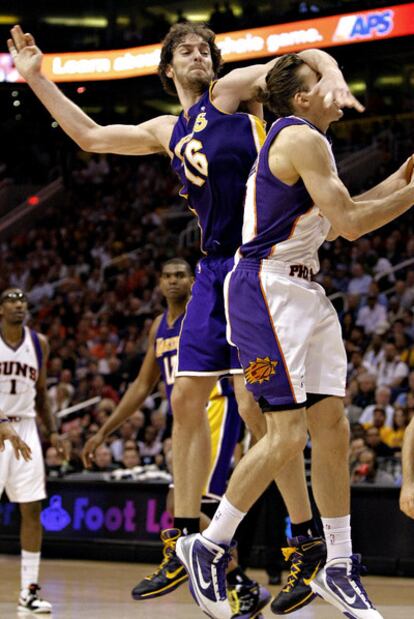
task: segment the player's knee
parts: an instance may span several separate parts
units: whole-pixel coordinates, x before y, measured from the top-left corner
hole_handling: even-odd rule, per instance
[[[266,436],[269,440],[269,447],[273,454],[283,452],[286,458],[292,458],[303,451],[307,442],[307,428],[304,418],[291,416],[293,417],[282,427],[278,424],[272,424],[272,417],[268,423],[268,430]],[[279,413],[272,413],[273,416]]]

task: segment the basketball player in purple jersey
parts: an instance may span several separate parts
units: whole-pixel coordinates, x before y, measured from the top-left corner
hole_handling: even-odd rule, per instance
[[[400,496],[400,506],[402,511],[409,517],[414,518],[414,416],[405,431],[402,453],[402,486]]]
[[[267,75],[263,98],[280,118],[272,126],[248,180],[244,213],[243,240],[234,269],[227,281],[226,296],[230,339],[238,347],[247,385],[262,409],[267,425],[267,433],[248,453],[235,469],[226,493],[210,525],[203,533],[179,538],[176,551],[189,573],[194,597],[203,610],[212,617],[224,619],[232,614],[224,593],[225,583],[222,574],[233,535],[244,515],[275,476],[303,451],[309,430],[312,441],[312,486],[324,527],[328,553],[326,568],[303,579],[313,590],[352,619],[382,619],[371,603],[360,579],[360,556],[352,554],[350,519],[350,487],[348,463],[349,425],[345,417],[343,403],[347,363],[338,318],[322,287],[311,280],[319,268],[317,251],[324,240],[341,236],[353,240],[386,224],[408,210],[414,201],[414,180],[405,180],[406,162],[390,178],[353,200],[339,178],[326,132],[330,124],[342,116],[342,111],[334,104],[328,109],[309,95],[319,76],[295,54],[282,58]],[[280,613],[277,601],[271,605],[275,613]]]
[[[204,407],[218,375],[234,373],[234,385],[240,413],[253,433],[259,437],[266,431],[263,419],[245,387],[237,356],[226,340],[224,302],[222,288],[225,276],[233,266],[233,255],[241,241],[241,226],[245,183],[264,136],[260,121],[253,116],[236,112],[243,102],[249,110],[257,110],[256,95],[258,87],[263,86],[266,73],[277,61],[236,69],[215,82],[221,63],[220,52],[214,42],[214,34],[207,27],[190,24],[176,24],[169,32],[163,43],[159,73],[163,83],[177,95],[184,111],[178,116],[162,116],[135,126],[121,125],[99,126],[41,74],[42,55],[31,34],[24,34],[19,26],[14,26],[8,46],[17,68],[37,96],[68,135],[86,151],[133,155],[144,155],[163,152],[168,154],[183,183],[183,193],[198,216],[202,234],[202,249],[207,255],[200,262],[192,295],[184,321],[179,345],[177,377],[172,394],[174,417],[173,445],[188,445],[187,449],[172,449],[175,486],[175,527],[186,533],[198,531],[201,494],[207,478],[210,449],[209,431]],[[321,102],[328,96],[339,106],[361,107],[350,93],[334,60],[323,51],[309,50],[301,53],[301,57],[323,76],[314,94]],[[287,471],[281,471],[277,481],[293,522],[307,530],[311,521],[311,511],[305,482],[302,457],[298,456]]]
[[[186,305],[190,297],[193,278],[190,266],[186,261],[180,258],[174,258],[163,264],[160,280],[160,289],[167,302],[167,310],[155,319],[150,330],[148,348],[139,373],[114,411],[97,433],[86,442],[83,451],[83,459],[85,466],[89,468],[93,460],[96,449],[105,441],[107,437],[139,408],[150,394],[161,377],[164,382],[169,406],[169,422],[173,422],[170,402],[174,381],[177,361],[178,343]],[[241,422],[233,392],[226,378],[217,382],[210,395],[207,411],[213,446],[213,455],[210,467],[209,479],[204,492],[211,499],[219,500],[224,493],[229,475],[232,457],[240,434]],[[133,589],[132,596],[137,600],[146,600],[170,593],[188,579],[186,572],[174,552],[171,552],[181,531],[174,528],[163,531],[161,537],[164,544],[164,559],[160,566],[152,575],[145,578]],[[234,617],[249,617],[256,613],[270,601],[270,595],[265,588],[260,586],[245,575],[233,558],[227,574],[227,583],[240,610]]]

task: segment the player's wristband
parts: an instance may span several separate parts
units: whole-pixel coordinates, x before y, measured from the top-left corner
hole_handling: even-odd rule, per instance
[[[0,423],[4,423],[9,422],[9,419],[7,418],[0,418]]]

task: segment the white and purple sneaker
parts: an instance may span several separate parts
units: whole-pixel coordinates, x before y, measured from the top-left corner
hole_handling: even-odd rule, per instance
[[[227,597],[226,582],[226,570],[230,559],[229,546],[215,544],[198,533],[181,537],[177,540],[176,549],[176,554],[187,571],[190,582],[190,590],[196,602],[205,613],[214,619],[231,619],[233,613]]]
[[[325,566],[316,576],[310,584],[312,591],[337,608],[349,619],[383,619],[382,615],[377,611],[369,599],[360,579],[361,571],[361,556],[355,554],[348,558],[338,558],[330,560]]]

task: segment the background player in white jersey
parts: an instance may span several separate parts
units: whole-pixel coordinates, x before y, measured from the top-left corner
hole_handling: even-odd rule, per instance
[[[400,506],[402,511],[408,516],[414,519],[414,416],[405,431],[402,455],[402,470],[403,480],[400,497]]]
[[[353,240],[388,223],[409,209],[414,202],[414,180],[405,181],[407,162],[387,180],[353,200],[338,177],[330,145],[325,135],[330,123],[342,117],[342,111],[334,104],[328,109],[308,95],[319,76],[296,55],[287,55],[269,72],[263,97],[279,118],[272,126],[249,178],[244,215],[243,243],[239,250],[240,259],[229,278],[227,304],[231,341],[237,345],[247,384],[265,415],[268,432],[247,454],[236,468],[224,497],[210,525],[203,533],[180,538],[177,543],[177,554],[188,570],[196,600],[209,616],[224,619],[232,614],[221,593],[225,586],[221,574],[230,542],[240,521],[274,476],[291,462],[306,445],[308,428],[312,441],[312,488],[323,521],[328,553],[326,566],[314,578],[308,577],[312,589],[352,619],[380,619],[382,615],[372,606],[360,580],[360,556],[352,554],[350,518],[350,489],[348,463],[349,425],[345,417],[342,399],[345,393],[346,359],[338,318],[322,287],[312,281],[312,273],[319,269],[317,250],[324,240],[338,235]]]
[[[86,467],[90,466],[97,448],[105,441],[107,437],[140,407],[161,378],[165,384],[169,407],[169,423],[173,423],[170,399],[175,377],[179,336],[186,307],[194,280],[190,265],[182,258],[174,258],[164,263],[161,271],[160,288],[167,302],[167,310],[155,318],[150,330],[147,352],[139,373],[116,408],[98,432],[86,442],[83,451],[83,459]],[[207,406],[207,414],[213,448],[210,466],[209,482],[204,489],[204,494],[217,499],[224,494],[234,450],[240,434],[241,423],[232,389],[227,378],[216,383]],[[162,531],[161,538],[164,544],[164,560],[152,575],[145,578],[133,588],[132,595],[135,600],[144,601],[170,593],[187,580],[186,572],[172,550],[180,532],[177,528]],[[235,617],[254,617],[270,600],[270,593],[246,576],[233,558],[227,577],[235,608]],[[171,492],[166,504],[174,504]],[[207,518],[203,518],[205,527]]]
[[[64,445],[56,430],[55,422],[51,415],[46,388],[46,368],[48,353],[48,345],[45,337],[24,326],[27,310],[27,300],[25,294],[19,289],[11,288],[4,291],[0,297],[0,409],[4,411],[13,424],[15,430],[31,449],[32,459],[28,461],[15,459],[12,446],[7,444],[0,454],[0,495],[5,490],[10,501],[19,503],[21,515],[20,539],[21,543],[21,588],[18,609],[39,613],[51,613],[51,603],[38,597],[38,582],[42,533],[40,517],[41,511],[41,502],[46,496],[43,457],[35,419],[37,412],[49,434],[50,443],[62,454],[66,455]]]

